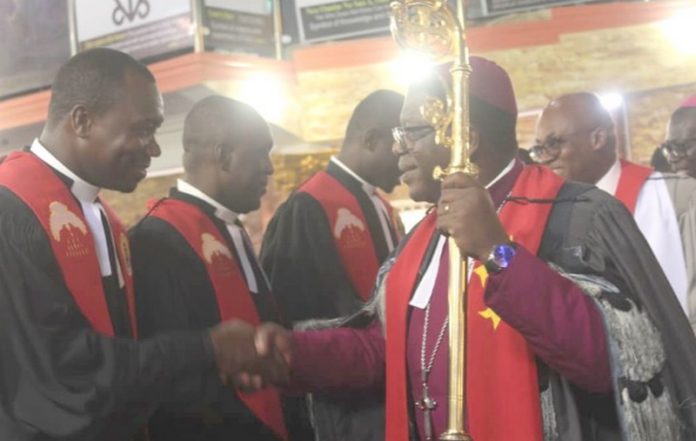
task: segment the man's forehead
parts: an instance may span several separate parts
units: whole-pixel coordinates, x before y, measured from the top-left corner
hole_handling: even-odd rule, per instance
[[[561,106],[552,106],[551,104],[545,108],[541,115],[537,124],[537,136],[541,135],[546,136],[554,134],[558,134],[566,131],[568,127],[572,125],[572,119],[566,111]]]
[[[428,99],[436,99],[423,93],[410,91],[405,98],[400,117],[402,122],[411,121],[425,121],[421,113],[421,107]]]
[[[130,104],[131,112],[137,113],[139,118],[151,118],[155,119],[163,117],[164,105],[163,98],[155,82],[154,82],[141,77],[128,80],[125,83],[125,88],[123,96],[124,100]]]

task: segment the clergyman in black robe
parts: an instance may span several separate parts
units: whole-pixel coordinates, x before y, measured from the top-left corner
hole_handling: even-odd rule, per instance
[[[150,70],[130,56],[112,49],[96,49],[79,53],[62,66],[54,81],[47,122],[41,135],[28,151],[11,153],[0,166],[0,439],[9,441],[38,440],[124,441],[134,439],[153,409],[162,401],[189,401],[202,395],[219,373],[235,377],[241,364],[254,356],[253,329],[239,323],[226,323],[213,329],[163,334],[137,342],[127,237],[118,219],[98,197],[100,187],[130,193],[145,175],[151,158],[160,154],[154,135],[163,119],[162,99]]]
[[[309,319],[332,318],[353,313],[358,310],[369,296],[378,267],[398,242],[400,227],[388,202],[376,194],[377,187],[389,194],[398,182],[396,159],[391,152],[393,141],[391,130],[398,125],[398,116],[404,97],[396,92],[380,90],[370,94],[357,105],[348,124],[343,145],[339,154],[331,159],[326,169],[310,178],[279,207],[266,230],[261,251],[260,260],[270,279],[274,295],[292,323]]]
[[[167,331],[207,329],[221,322],[230,313],[234,318],[282,323],[282,317],[271,294],[267,279],[258,262],[238,215],[258,209],[269,176],[273,171],[269,156],[273,143],[267,123],[248,105],[220,96],[211,96],[196,103],[185,119],[183,135],[185,177],[171,190],[170,197],[157,202],[147,216],[131,230],[139,322],[142,334],[148,336]],[[150,420],[150,437],[152,441],[220,441],[234,439],[261,441],[277,441],[281,439],[279,427],[271,427],[232,389],[219,382],[209,395],[187,403],[166,403]],[[294,402],[286,401],[284,413],[277,405],[292,440],[310,439],[308,421],[295,413],[298,409]],[[223,263],[208,263],[210,255],[218,252],[229,256]],[[253,310],[248,317],[240,316],[240,302],[248,302]],[[222,282],[217,282],[210,273],[217,271],[223,272]],[[231,272],[241,275],[234,280],[223,277]],[[227,309],[221,302],[234,302]],[[193,249],[202,241],[202,250]]]

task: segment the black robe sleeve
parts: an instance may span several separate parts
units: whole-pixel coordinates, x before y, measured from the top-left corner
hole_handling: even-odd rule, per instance
[[[310,319],[323,318],[333,318],[352,314],[359,310],[362,304],[360,297],[354,289],[342,266],[333,240],[329,223],[320,204],[311,196],[302,192],[297,192],[278,208],[265,233],[260,256],[261,263],[271,282],[272,290],[287,318],[294,322]]]
[[[213,370],[215,361],[207,332],[188,332],[172,333],[139,341],[107,337],[93,331],[66,288],[44,231],[29,209],[7,189],[0,189],[0,440],[128,440],[140,427],[151,411],[160,401],[198,394],[198,390],[187,390],[188,384],[179,384],[176,380]]]

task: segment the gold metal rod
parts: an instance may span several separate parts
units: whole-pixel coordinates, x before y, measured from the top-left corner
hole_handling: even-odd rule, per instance
[[[472,441],[471,437],[467,434],[465,424],[466,406],[467,334],[468,266],[465,258],[463,259],[454,239],[449,238],[449,278],[448,293],[449,333],[449,376],[448,423],[446,431],[439,437],[439,441]],[[449,168],[450,173],[460,172],[473,173],[473,169],[469,160],[469,119],[468,86],[471,69],[468,63],[468,51],[465,38],[465,10],[464,0],[457,0],[457,25],[455,30],[454,61],[451,71],[452,79],[453,110],[452,131],[453,143]]]
[[[451,148],[451,157],[447,170],[435,169],[436,177],[458,172],[476,174],[475,167],[469,159],[470,146],[469,139],[469,79],[471,71],[468,61],[468,50],[466,45],[464,0],[457,0],[456,16],[444,0],[399,0],[392,2],[392,32],[396,41],[401,47],[427,53],[437,62],[451,61],[451,88],[447,87],[448,102],[424,103],[421,108],[422,115],[435,130],[437,143]],[[438,437],[442,441],[473,441],[465,429],[466,406],[467,296],[468,268],[454,239],[448,238],[449,274],[448,292],[449,342],[449,376],[448,422],[446,431]],[[451,126],[451,136],[447,131]]]
[[[465,430],[466,396],[466,331],[467,325],[466,318],[467,300],[466,291],[468,276],[468,269],[462,258],[460,251],[453,238],[448,238],[448,244],[450,273],[449,278],[448,296],[449,330],[449,374],[448,425],[446,431],[438,437],[440,441],[471,441],[472,439]]]

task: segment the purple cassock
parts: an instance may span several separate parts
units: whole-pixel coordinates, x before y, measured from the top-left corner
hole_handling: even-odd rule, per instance
[[[605,393],[611,390],[609,359],[602,317],[593,301],[571,282],[554,271],[544,262],[523,248],[518,247],[518,251],[509,268],[488,278],[484,300],[502,319],[521,333],[537,356],[568,380],[588,392]],[[350,329],[344,328],[293,333],[295,344],[291,390],[345,394],[349,392],[378,391],[384,389],[385,371],[385,342],[381,325],[376,322],[364,329]],[[448,378],[448,340],[446,332],[434,359],[428,383],[431,397],[438,403],[432,414],[434,434],[442,433],[446,427]],[[428,333],[426,343],[426,359],[429,360],[447,313],[447,259],[443,257],[433,289]],[[408,326],[407,359],[409,379],[412,385],[421,385],[421,351],[425,310],[411,306]],[[513,168],[490,188],[489,192],[497,207],[509,193],[523,167],[518,161]],[[422,411],[414,410],[421,439],[425,439]],[[420,387],[412,387],[412,403],[420,399]]]

